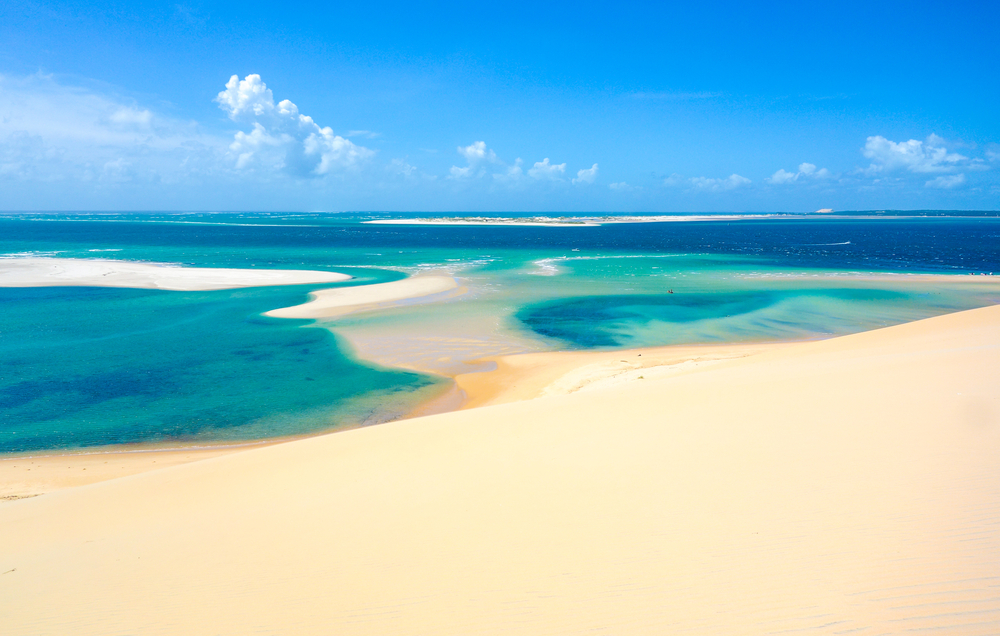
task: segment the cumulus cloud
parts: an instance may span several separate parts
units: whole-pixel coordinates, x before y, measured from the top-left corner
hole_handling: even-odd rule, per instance
[[[735,173],[725,178],[717,178],[695,177],[688,180],[695,189],[706,191],[724,191],[733,190],[750,184],[751,180]]]
[[[495,152],[487,147],[485,141],[477,141],[466,147],[458,147],[459,154],[463,156],[469,164],[478,164],[484,162],[496,163],[497,159]]]
[[[533,178],[541,180],[558,180],[565,173],[566,163],[558,164],[550,164],[549,158],[545,158],[540,162],[536,162],[531,169],[528,170],[528,175]]]
[[[285,172],[297,177],[317,177],[356,166],[372,157],[375,152],[334,133],[330,127],[321,127],[309,116],[300,113],[298,107],[287,98],[275,104],[272,91],[268,89],[258,74],[252,74],[241,80],[234,74],[215,100],[233,121],[250,124],[252,128],[249,132],[237,131],[230,146],[237,169],[245,169],[255,165]]]
[[[965,183],[966,179],[964,174],[961,173],[953,175],[942,175],[926,182],[925,187],[944,189],[951,189],[959,186]]]
[[[920,141],[912,139],[904,142],[893,142],[881,136],[869,136],[862,150],[863,155],[873,161],[866,171],[870,174],[903,169],[915,173],[953,172],[969,162],[969,158],[957,153],[948,151],[945,140],[932,133],[926,140]]]
[[[599,168],[597,163],[594,163],[590,169],[582,169],[577,172],[577,177],[571,180],[573,184],[590,184],[594,182],[597,176]]]
[[[524,170],[522,158],[517,158],[513,164],[508,164],[499,158],[495,152],[483,141],[477,141],[467,146],[458,146],[457,151],[466,161],[466,166],[452,166],[447,177],[454,180],[470,180],[492,176],[492,183],[514,187],[522,187],[533,182],[563,182],[567,164],[552,164],[549,157],[534,163],[530,169]],[[598,165],[594,163],[591,168],[578,171],[577,176],[572,183],[591,183],[597,177]]]
[[[449,173],[449,179],[466,179],[474,177],[483,177],[488,173],[484,164],[500,163],[494,151],[488,148],[484,141],[476,141],[468,146],[457,146],[457,151],[467,162],[466,167],[452,166]]]
[[[831,173],[825,168],[819,169],[813,164],[807,163],[803,163],[799,165],[797,172],[790,172],[783,169],[779,169],[770,177],[765,180],[769,183],[779,185],[792,183],[804,179],[823,179],[829,177]]]

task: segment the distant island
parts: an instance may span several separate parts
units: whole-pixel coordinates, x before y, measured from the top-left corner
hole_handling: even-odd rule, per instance
[[[371,219],[362,222],[367,224],[462,226],[546,226],[569,227],[595,227],[607,224],[712,221],[734,221],[817,217],[828,218],[876,218],[889,216],[896,217],[1000,217],[1000,211],[976,210],[892,210],[838,211],[825,208],[808,213],[783,212],[777,213],[676,213],[644,215],[554,216],[438,216]]]
[[[606,224],[721,220],[733,221],[738,220],[802,216],[798,214],[753,213],[749,214],[684,214],[628,216],[614,215],[570,217],[566,216],[504,217],[464,216],[379,219],[363,221],[370,224],[439,225],[499,225],[522,226],[559,226],[594,227]]]

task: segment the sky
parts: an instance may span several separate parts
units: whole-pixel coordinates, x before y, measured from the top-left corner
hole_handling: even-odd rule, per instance
[[[0,6],[0,211],[442,211],[663,212],[915,209],[1000,209],[1000,2],[803,2],[600,3],[583,1],[513,4],[457,2],[239,3],[131,1],[95,3],[7,1]]]

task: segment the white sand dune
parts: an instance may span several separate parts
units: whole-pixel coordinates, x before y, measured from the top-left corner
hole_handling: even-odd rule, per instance
[[[360,311],[379,308],[395,304],[431,299],[459,288],[458,281],[450,276],[428,275],[413,277],[387,283],[321,290],[310,293],[310,300],[304,304],[269,311],[264,315],[286,318],[330,318]]]
[[[996,634],[1000,613],[1000,307],[992,307],[824,341],[786,345],[650,378],[524,401],[403,421],[265,447],[0,504],[0,611],[4,634],[664,634],[889,633]]]
[[[180,267],[167,264],[117,260],[27,257],[27,258],[0,258],[0,287],[81,286],[144,288],[187,291],[212,290],[259,286],[308,284],[348,281],[352,276],[334,272],[309,270],[243,269]]]

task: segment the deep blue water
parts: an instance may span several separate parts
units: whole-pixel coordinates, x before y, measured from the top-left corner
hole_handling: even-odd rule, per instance
[[[514,249],[539,250],[586,250],[590,252],[677,253],[706,253],[755,257],[767,263],[792,266],[895,271],[1000,272],[1000,218],[893,218],[864,220],[809,218],[805,219],[616,224],[590,228],[524,227],[389,226],[357,224],[357,217],[332,215],[316,226],[204,225],[123,220],[56,221],[0,219],[0,254],[26,250],[44,251],[130,247],[148,254],[161,252],[187,258],[201,266],[290,265],[320,266],[329,260],[330,250],[376,249],[489,251]],[[359,265],[379,266],[385,262],[371,257]],[[303,255],[295,254],[294,249],[307,250]],[[322,258],[309,258],[318,250]]]

